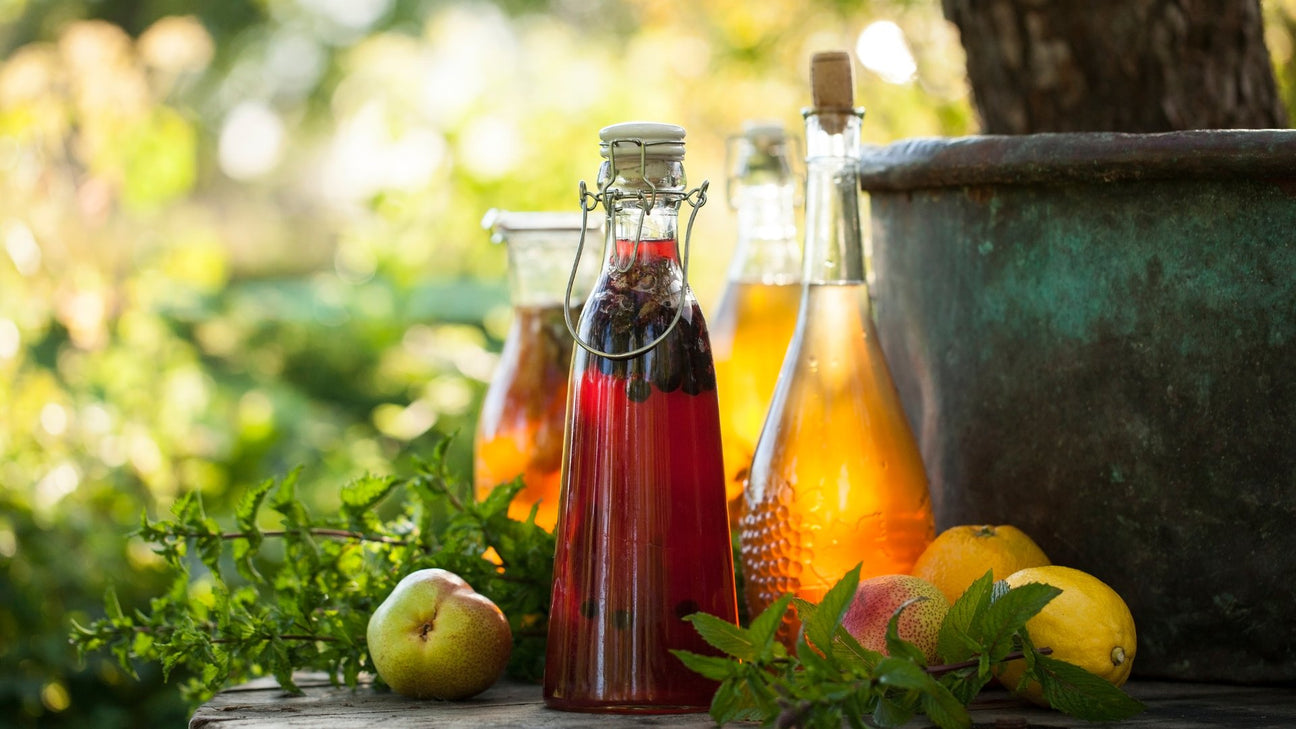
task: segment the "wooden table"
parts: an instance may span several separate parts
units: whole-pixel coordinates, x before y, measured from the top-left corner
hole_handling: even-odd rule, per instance
[[[415,701],[363,684],[355,690],[330,686],[325,675],[309,674],[299,677],[304,696],[287,696],[273,680],[262,679],[226,690],[198,709],[190,720],[189,729],[334,729],[444,727],[451,729],[486,729],[494,727],[532,727],[537,729],[599,727],[668,727],[672,729],[697,729],[714,726],[707,715],[616,715],[567,713],[544,708],[539,686],[504,680],[477,698],[462,702]],[[1296,729],[1296,689],[1137,681],[1126,686],[1129,693],[1147,704],[1147,711],[1115,726],[1143,729],[1196,729],[1215,726],[1236,729]],[[987,690],[971,705],[974,725],[988,729],[1066,729],[1097,726],[1020,702],[1001,691]],[[920,729],[932,725],[921,718],[905,726]],[[754,727],[750,722],[733,726]]]

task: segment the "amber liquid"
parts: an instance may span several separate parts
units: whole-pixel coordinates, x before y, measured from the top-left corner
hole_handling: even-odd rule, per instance
[[[747,605],[754,616],[787,591],[816,603],[837,580],[860,562],[862,578],[908,571],[934,535],[934,521],[923,464],[868,315],[867,286],[861,283],[809,284],[802,304],[804,321],[790,345],[783,372],[754,458],[741,526],[741,552]],[[794,636],[794,624],[787,623],[781,637],[790,642]]]
[[[664,713],[706,711],[717,686],[685,668],[670,649],[715,653],[682,617],[701,610],[736,623],[737,609],[724,488],[715,382],[705,323],[691,294],[678,326],[649,353],[628,361],[615,361],[578,349],[573,361],[562,509],[559,521],[544,684],[545,703],[552,708],[581,711]],[[582,337],[606,351],[627,351],[664,331],[675,308],[661,308],[662,299],[635,293],[666,269],[649,265],[655,260],[674,261],[674,241],[646,241],[640,245],[638,268],[648,266],[646,274],[628,281],[608,276],[597,286],[581,322]],[[637,335],[621,325],[636,322]],[[665,299],[677,301],[678,286]]]
[[[560,491],[560,475],[569,365],[574,344],[565,326],[561,303],[549,306],[519,306],[514,308],[514,318],[506,338],[498,368],[487,391],[480,414],[475,438],[474,481],[478,498],[483,498],[496,486],[521,476],[525,486],[509,506],[509,516],[519,520],[526,519],[533,506],[537,507],[536,524],[551,531],[557,520]]]
[[[726,479],[726,496],[730,503],[731,515],[737,515],[750,465],[765,419],[788,344],[794,332],[802,287],[799,282],[775,284],[737,281],[729,283],[711,320],[711,339],[714,353]]]

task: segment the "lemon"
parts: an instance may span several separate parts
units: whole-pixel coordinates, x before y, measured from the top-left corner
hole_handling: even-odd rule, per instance
[[[911,570],[911,574],[936,585],[951,603],[955,602],[973,582],[991,569],[996,582],[1021,569],[1051,564],[1048,557],[1032,539],[1018,528],[1008,525],[961,525],[947,529],[928,545]]]
[[[1136,634],[1133,618],[1123,599],[1107,585],[1094,576],[1076,569],[1058,565],[1023,569],[1010,575],[1004,580],[1011,588],[1030,583],[1044,583],[1063,590],[1025,625],[1036,649],[1052,648],[1052,658],[1076,665],[1120,687],[1128,678],[1136,652]],[[1025,670],[1025,661],[1015,660],[1003,664],[996,674],[1001,682],[1010,689],[1016,689]],[[1032,681],[1016,693],[1040,705],[1046,705],[1039,682]]]

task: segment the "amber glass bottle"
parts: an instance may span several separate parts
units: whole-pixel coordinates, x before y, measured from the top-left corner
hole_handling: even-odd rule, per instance
[[[483,221],[495,241],[507,246],[512,321],[479,414],[474,443],[474,478],[476,494],[482,498],[498,485],[521,477],[525,486],[509,506],[510,517],[525,519],[534,506],[538,526],[553,530],[559,505],[561,455],[569,367],[574,343],[564,323],[563,298],[582,229],[583,216],[578,213],[544,212],[520,212],[491,210]],[[595,255],[583,256],[574,285],[579,295],[587,294],[599,269]]]
[[[801,291],[801,247],[797,233],[796,215],[797,179],[790,160],[792,141],[780,124],[751,123],[728,143],[732,166],[727,199],[737,215],[737,241],[718,306],[710,319],[720,407],[727,491],[732,517],[739,515],[744,483],[774,389],[783,357],[794,330]]]
[[[600,133],[603,156],[598,196],[581,196],[603,203],[609,213],[603,269],[580,315],[570,381],[555,564],[544,680],[544,700],[549,707],[574,711],[662,713],[706,711],[717,685],[689,671],[670,651],[674,649],[714,653],[684,617],[701,610],[736,623],[737,609],[732,552],[726,506],[715,376],[706,325],[686,279],[687,233],[682,255],[677,232],[678,209],[686,201],[696,211],[705,198],[705,186],[686,192],[683,167],[684,129],[673,125],[631,122],[606,128]]]
[[[745,597],[753,615],[788,591],[815,603],[845,572],[862,562],[862,577],[907,572],[934,534],[933,514],[923,464],[880,346],[871,316],[861,233],[857,162],[862,111],[852,107],[849,57],[843,54],[817,54],[813,68],[815,106],[805,112],[807,153],[806,246],[802,298],[796,327],[753,459],[740,531]],[[795,636],[787,629],[782,636],[790,642]]]

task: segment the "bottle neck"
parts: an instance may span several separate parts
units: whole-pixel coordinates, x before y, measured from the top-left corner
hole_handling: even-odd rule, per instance
[[[656,205],[645,207],[638,204],[628,204],[615,209],[612,216],[612,230],[614,239],[632,242],[636,240],[651,241],[674,240],[677,234],[679,196],[675,196],[675,201],[670,201],[663,195]]]
[[[804,276],[807,283],[863,283],[865,279],[864,249],[861,228],[858,165],[860,150],[859,138],[861,114],[853,111],[813,111],[806,114],[807,171]]]
[[[685,172],[680,159],[651,159],[641,160],[618,154],[615,166],[611,160],[603,164],[599,177],[600,188],[606,184],[604,205],[611,212],[605,263],[624,270],[631,265],[661,258],[679,264],[679,249],[677,244],[678,212],[685,195]]]
[[[802,263],[795,218],[795,187],[789,181],[740,186],[735,197],[738,230],[736,246],[728,274],[729,280],[770,284],[794,283],[800,279]]]

